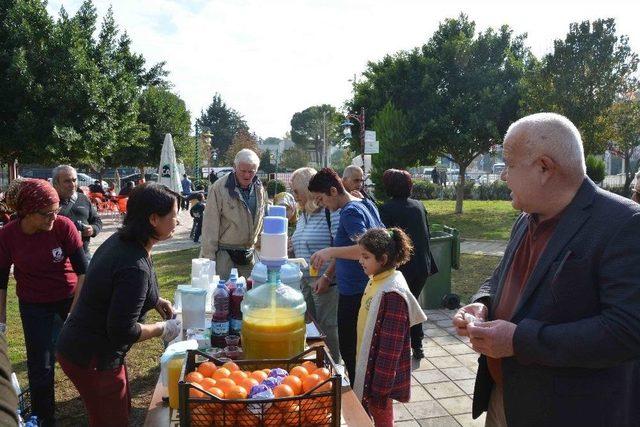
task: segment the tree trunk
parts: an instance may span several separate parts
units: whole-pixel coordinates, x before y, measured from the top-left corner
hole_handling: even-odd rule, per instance
[[[627,152],[624,157],[625,173],[625,182],[622,194],[626,197],[630,197],[631,194],[630,185],[633,180],[635,176],[635,169],[631,165],[631,158],[632,152]]]
[[[466,170],[467,165],[460,165],[459,174],[459,181],[456,187],[456,201],[455,214],[462,214],[463,210],[464,190]]]
[[[145,182],[145,166],[141,165],[139,166],[140,174],[140,180],[134,185],[138,185],[144,182]]]

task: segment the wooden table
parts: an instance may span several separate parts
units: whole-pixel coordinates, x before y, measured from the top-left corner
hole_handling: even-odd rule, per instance
[[[167,396],[167,389],[162,385],[160,377],[155,388],[151,402],[149,406],[144,425],[146,427],[178,427],[179,425],[177,418],[170,409],[167,402],[163,402],[163,396]],[[374,426],[354,392],[350,387],[346,386],[342,388],[341,413],[341,424],[348,426]],[[315,343],[309,345],[323,345],[322,341]]]

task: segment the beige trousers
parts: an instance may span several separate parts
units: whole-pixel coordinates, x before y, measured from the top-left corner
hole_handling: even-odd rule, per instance
[[[504,401],[503,387],[496,384],[494,384],[491,394],[485,422],[485,427],[507,427],[507,423],[504,408],[503,399]]]

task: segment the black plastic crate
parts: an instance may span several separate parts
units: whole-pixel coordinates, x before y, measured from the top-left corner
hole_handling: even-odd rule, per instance
[[[202,362],[211,361],[220,366],[226,361],[215,358],[196,350],[189,350],[179,384],[180,427],[193,426],[211,427],[224,426],[260,427],[265,426],[329,426],[336,427],[340,425],[341,400],[341,377],[325,347],[315,346],[290,359],[244,360],[234,360],[241,370],[252,371],[262,369],[283,368],[290,372],[292,367],[308,360],[312,361],[319,367],[325,367],[330,371],[330,377],[307,392],[294,397],[266,399],[221,399],[199,388],[196,389],[204,394],[205,398],[190,397],[190,389],[197,387],[183,380],[187,373],[194,371]],[[319,391],[329,386],[329,390]]]

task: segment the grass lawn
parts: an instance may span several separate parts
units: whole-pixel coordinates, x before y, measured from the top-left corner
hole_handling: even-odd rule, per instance
[[[519,212],[513,209],[510,201],[490,201],[468,200],[464,201],[462,214],[455,214],[455,201],[439,200],[424,200],[430,223],[436,223],[446,225],[458,229],[462,238],[469,239],[507,240],[510,233],[511,227]]]
[[[452,270],[452,292],[458,294],[461,299],[461,304],[464,305],[468,303],[471,296],[475,294],[480,286],[493,272],[500,260],[500,257],[480,255],[462,254],[460,264],[460,270]]]
[[[142,425],[159,375],[159,359],[164,349],[160,339],[151,339],[133,346],[127,357],[127,363],[132,399],[132,415],[130,424],[136,426]],[[186,283],[190,280],[191,259],[197,257],[199,248],[156,255],[153,258],[162,297],[172,300],[178,283]],[[28,384],[24,339],[15,292],[15,282],[11,278],[7,299],[7,321],[8,329],[7,336],[10,360],[22,386]],[[84,407],[75,388],[56,364],[56,389],[57,417],[61,426],[70,426],[87,425],[88,421]],[[152,309],[147,318],[147,322],[160,321],[159,315]]]
[[[156,338],[140,343],[135,344],[127,357],[127,365],[132,394],[132,414],[131,425],[142,425],[159,373],[159,358],[163,349],[161,341]],[[173,300],[174,292],[178,284],[188,282],[191,268],[190,260],[198,255],[198,248],[156,255],[153,258],[162,296]],[[452,271],[452,290],[461,296],[463,303],[467,302],[469,297],[476,292],[479,286],[491,273],[499,261],[497,257],[462,254],[461,269]],[[21,384],[27,385],[26,355],[15,290],[15,283],[12,278],[9,285],[7,313],[9,356]],[[74,386],[66,377],[60,368],[56,364],[56,397],[59,425],[64,426],[86,425],[88,422],[83,405]],[[147,321],[151,322],[161,320],[155,311],[150,311]]]

